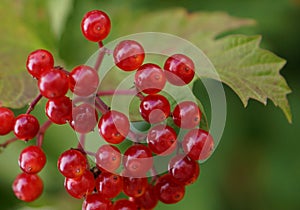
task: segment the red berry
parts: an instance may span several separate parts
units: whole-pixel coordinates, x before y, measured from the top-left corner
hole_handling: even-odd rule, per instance
[[[33,145],[26,147],[20,154],[18,162],[21,169],[25,172],[29,174],[35,174],[41,171],[45,165],[46,161],[46,156],[42,149],[40,147]]]
[[[116,65],[121,69],[125,71],[132,71],[138,69],[143,63],[145,56],[145,52],[142,46],[138,42],[131,40],[124,40],[119,43],[115,48],[113,54],[114,60]]]
[[[121,161],[121,154],[120,150],[116,147],[111,145],[103,145],[97,150],[96,157],[96,163],[99,168],[104,169],[104,170],[109,172],[113,172],[119,168]]]
[[[111,210],[112,208],[112,204],[110,200],[106,199],[99,194],[97,192],[96,194],[92,194],[87,196],[83,203],[82,208],[82,210]]]
[[[16,118],[14,126],[14,133],[16,137],[22,140],[29,140],[35,137],[37,134],[40,128],[38,120],[32,115],[30,114],[21,114]]]
[[[14,181],[12,186],[15,196],[19,199],[26,202],[30,202],[35,200],[42,194],[43,188],[43,183],[39,176],[35,174],[33,174],[21,173],[23,174],[19,174]]]
[[[27,59],[26,66],[26,67],[28,71],[33,77],[38,78],[39,78],[42,73],[51,69],[54,67],[54,60],[52,54],[46,50],[40,49],[30,53]]]
[[[148,147],[145,146],[140,144],[136,144],[128,148],[125,152],[123,158],[123,164],[127,172],[133,177],[142,177],[146,174],[148,170],[152,168],[153,164],[153,159],[151,151]]]
[[[84,103],[72,109],[72,119],[70,122],[71,127],[76,131],[80,133],[88,133],[92,131],[93,131],[97,124],[98,120],[98,115],[95,109],[92,105],[85,103]]]
[[[104,114],[101,118],[98,124],[99,132],[104,139],[109,143],[114,144],[118,144],[122,142],[125,139],[129,132],[130,124],[128,119],[127,116],[122,113],[117,111],[111,110]]]
[[[138,210],[136,204],[133,202],[125,199],[121,199],[119,200],[118,200],[114,203],[113,208],[112,210]]]
[[[85,156],[82,152],[79,151],[74,149],[70,149],[62,153],[59,158],[58,161],[57,165],[59,170],[62,174],[64,176],[68,178],[76,178],[82,176],[85,171],[87,167],[87,160]]]
[[[164,121],[170,114],[170,105],[168,101],[164,96],[160,95],[156,94],[158,95],[149,95],[144,98],[141,102],[139,111],[140,111],[141,116],[148,122],[152,124],[158,123]]]
[[[174,129],[169,126],[165,125],[157,125],[149,130],[147,136],[147,140],[148,146],[154,154],[155,153],[161,155],[168,155],[172,153],[176,148],[177,144],[177,135]]]
[[[94,42],[99,42],[105,39],[108,35],[111,29],[111,22],[109,17],[105,12],[97,10],[93,10],[86,13],[82,20],[81,24],[81,28],[82,32],[86,39],[87,39]]]
[[[99,77],[97,71],[89,66],[84,65],[80,65],[80,66],[75,67],[72,71],[69,76],[69,82],[70,90],[75,94],[79,96],[88,96],[94,93],[95,93],[98,88],[99,82]]]
[[[139,197],[144,194],[145,191],[148,185],[148,180],[146,177],[142,177],[138,178],[139,177],[134,177],[124,176],[123,179],[123,191],[127,196],[132,197]]]
[[[50,120],[54,123],[59,124],[64,124],[72,119],[72,102],[68,97],[64,96],[62,97],[53,99],[49,99],[46,105],[46,114]]]
[[[138,207],[138,209],[143,209],[147,210],[154,209],[158,203],[159,199],[158,200],[158,195],[155,190],[155,189],[152,185],[148,185],[148,186],[145,191],[145,193],[141,196],[137,198],[133,198],[131,199],[135,202]]]
[[[175,124],[181,128],[190,129],[194,128],[199,125],[201,118],[201,112],[197,104],[191,101],[185,101],[180,103],[174,108],[173,115],[173,119]]]
[[[9,109],[4,107],[0,107],[0,135],[5,135],[9,133],[13,130],[15,121],[15,117],[13,112]]]
[[[139,68],[135,75],[135,84],[138,90],[139,90],[147,94],[153,94],[157,93],[163,89],[166,83],[166,79],[165,75],[163,71],[159,66],[155,64],[148,63],[139,67]]]
[[[177,155],[171,159],[168,166],[169,170],[169,173],[175,182],[179,184],[187,185],[193,183],[198,176],[199,174],[199,164],[195,161],[191,159],[187,156],[181,155]]]
[[[65,72],[62,71],[58,69],[52,69],[48,71],[47,71],[42,74],[38,80],[38,86],[41,94],[45,97],[49,99],[51,99],[61,97],[65,95],[68,91],[69,85],[69,81],[68,77]]]
[[[173,204],[178,202],[183,199],[185,193],[185,189],[184,185],[180,185],[180,184],[174,182],[170,174],[166,174],[160,177],[155,185],[155,189],[160,201],[166,204]]]
[[[214,142],[212,136],[206,131],[199,129],[194,129],[190,131],[184,136],[184,138],[182,144],[182,146],[184,151],[191,159],[196,160],[204,160],[208,158],[210,156],[214,146]]]
[[[99,194],[105,198],[107,198],[111,199],[115,197],[122,191],[123,181],[121,176],[107,172],[103,172],[97,177],[96,182],[96,189],[97,189]]]
[[[82,175],[82,176],[75,178],[65,178],[64,186],[67,192],[72,196],[78,199],[80,199],[87,195],[92,193],[95,187],[95,183],[94,176],[92,172],[86,169]]]
[[[193,61],[188,57],[182,54],[175,54],[173,55],[167,59],[164,65],[164,69],[166,72],[166,76],[168,81],[172,84],[178,86],[182,86],[187,84],[191,82],[194,77],[195,71],[194,72],[195,67]]]

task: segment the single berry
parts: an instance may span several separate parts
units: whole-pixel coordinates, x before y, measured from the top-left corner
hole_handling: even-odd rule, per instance
[[[191,129],[196,127],[199,126],[201,118],[201,112],[197,104],[191,101],[185,101],[178,104],[177,105],[174,109],[173,114],[173,120],[176,125],[182,128],[187,129]]]
[[[183,198],[185,194],[185,189],[184,185],[180,185],[180,184],[174,182],[170,174],[165,174],[158,179],[155,185],[155,189],[160,201],[166,204],[173,204],[178,202],[183,199]]]
[[[125,71],[132,71],[138,69],[143,63],[145,56],[145,52],[142,46],[138,42],[131,40],[124,40],[119,43],[115,48],[113,54],[114,60],[116,65],[121,69]]]
[[[71,72],[69,76],[69,86],[71,91],[75,94],[79,96],[88,96],[95,93],[98,88],[99,82],[99,77],[97,71],[93,68],[89,66],[84,65],[80,65],[80,66],[75,67]]]
[[[133,177],[144,177],[147,172],[147,171],[151,169],[153,165],[153,159],[151,151],[149,148],[141,144],[137,144],[128,148],[125,152],[123,158],[123,164],[125,168],[126,171]]]
[[[13,112],[9,109],[4,107],[0,107],[0,135],[5,135],[9,133],[13,130],[15,121],[15,117]]]
[[[164,87],[166,83],[166,79],[165,75],[163,71],[159,66],[155,64],[148,63],[138,67],[140,68],[136,71],[135,78],[135,85],[137,89],[147,94],[155,94],[161,91]]]
[[[111,110],[104,114],[101,118],[98,124],[99,132],[104,139],[109,143],[114,144],[118,144],[122,142],[125,139],[129,132],[130,124],[128,119],[127,116],[122,113],[117,111]]]
[[[195,180],[199,175],[199,164],[195,161],[191,159],[187,156],[181,155],[177,155],[171,159],[168,165],[169,173],[175,182],[179,184],[187,185],[193,183]]]
[[[143,209],[147,210],[154,209],[158,203],[159,200],[158,195],[155,190],[154,186],[153,186],[149,184],[144,193],[142,196],[135,198],[131,198],[136,204],[138,207],[138,209]]]
[[[72,102],[68,97],[64,96],[62,97],[53,99],[49,99],[46,105],[46,114],[49,119],[54,123],[59,124],[64,124],[72,119]]]
[[[64,186],[66,190],[71,196],[75,198],[80,199],[93,192],[95,187],[95,183],[94,176],[92,172],[86,169],[82,175],[82,176],[75,178],[65,178],[64,185]]]
[[[147,140],[148,146],[154,154],[155,153],[161,155],[168,155],[172,153],[176,148],[177,144],[177,135],[175,131],[172,127],[165,125],[156,125],[149,130],[147,136]]]
[[[68,178],[77,178],[83,175],[87,167],[87,160],[84,154],[80,151],[74,149],[70,149],[62,153],[59,158],[57,163],[58,169],[62,174],[64,176]]]
[[[136,204],[134,202],[124,199],[120,199],[116,201],[113,206],[112,210],[138,210]]]
[[[138,197],[142,196],[145,192],[145,191],[148,186],[148,179],[145,177],[136,177],[124,176],[123,179],[123,191],[127,196],[132,197]]]
[[[152,124],[158,123],[164,121],[170,114],[170,105],[168,101],[164,96],[156,94],[157,95],[149,95],[144,98],[141,102],[139,110],[142,117],[148,122]]]
[[[39,176],[35,174],[33,174],[21,173],[23,174],[19,174],[14,181],[12,186],[15,196],[19,199],[26,202],[30,202],[35,200],[42,194],[43,188],[43,183]]]
[[[16,137],[22,140],[29,140],[35,137],[37,134],[40,128],[38,120],[32,115],[30,114],[21,114],[16,118],[14,126],[14,133]]]
[[[43,73],[38,80],[38,86],[41,94],[45,97],[49,99],[51,99],[61,97],[65,95],[68,91],[69,87],[69,81],[68,77],[65,72],[62,71],[54,68],[50,70]]]
[[[121,161],[121,154],[120,150],[116,147],[111,145],[106,145],[108,144],[104,145],[103,145],[97,150],[96,155],[96,163],[99,168],[112,173],[113,172],[119,168]]]
[[[191,159],[196,160],[204,160],[208,158],[211,154],[212,151],[214,147],[214,142],[212,137],[208,132],[201,129],[193,129],[186,134],[182,142],[182,146],[184,151]]]
[[[85,103],[82,104],[73,108],[72,113],[72,119],[70,122],[71,127],[77,132],[82,133],[88,133],[92,131],[93,131],[97,124],[98,120],[98,115],[95,109],[92,105]]]
[[[94,194],[88,195],[84,201],[82,205],[82,210],[111,210],[112,208],[112,202],[109,200],[101,196],[100,194],[96,193]]]
[[[93,10],[86,13],[82,20],[81,24],[81,28],[82,32],[86,39],[87,39],[94,42],[99,42],[105,39],[108,35],[111,29],[111,22],[109,17],[105,12],[97,10]]]
[[[191,82],[194,77],[195,71],[194,72],[195,67],[193,61],[188,57],[182,54],[175,54],[173,55],[167,59],[164,65],[164,69],[166,74],[167,80],[172,84],[178,86],[182,86],[187,84]]]
[[[54,59],[52,55],[49,51],[41,49],[34,51],[29,54],[27,59],[26,66],[26,67],[28,71],[33,77],[38,78],[39,78],[42,73],[51,69],[54,67]]]
[[[42,149],[40,147],[33,145],[26,147],[20,154],[18,161],[20,168],[25,172],[29,174],[35,174],[41,171],[45,165],[46,163],[46,156]]]
[[[96,182],[96,188],[101,196],[105,198],[111,199],[115,197],[122,191],[123,181],[121,176],[107,172],[103,172],[97,177]]]

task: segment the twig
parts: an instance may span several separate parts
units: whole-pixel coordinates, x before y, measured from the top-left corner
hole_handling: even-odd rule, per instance
[[[40,128],[40,129],[37,135],[37,143],[36,143],[38,147],[42,147],[43,142],[45,133],[48,128],[52,125],[52,122],[49,120],[47,120]]]
[[[30,114],[33,110],[37,104],[41,99],[43,97],[42,94],[39,94],[30,104],[26,112],[26,114]]]
[[[19,139],[15,137],[13,138],[8,140],[1,144],[0,143],[0,148],[5,148],[10,144],[19,140]]]

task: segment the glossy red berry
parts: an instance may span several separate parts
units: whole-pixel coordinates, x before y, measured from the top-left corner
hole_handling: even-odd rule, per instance
[[[175,182],[179,184],[187,185],[193,183],[198,176],[199,174],[199,164],[195,161],[184,155],[177,155],[171,159],[168,165],[169,173]]]
[[[180,103],[174,108],[173,115],[173,120],[176,125],[182,128],[187,129],[191,129],[196,127],[199,126],[201,118],[201,112],[197,104],[191,101],[185,101]]]
[[[147,138],[148,147],[150,148],[152,152],[161,155],[168,155],[172,153],[176,148],[177,144],[177,135],[175,131],[172,127],[166,125],[160,124],[162,125],[157,125],[153,127],[148,131]]]
[[[184,185],[180,185],[180,184],[174,182],[170,174],[166,174],[160,177],[155,185],[155,189],[160,201],[166,204],[173,204],[178,202],[182,200],[185,194],[185,189]]]
[[[186,134],[182,142],[182,146],[184,151],[191,159],[196,160],[204,160],[208,158],[211,154],[212,151],[214,147],[214,142],[212,137],[208,132],[201,129],[193,129]]]
[[[96,163],[99,168],[112,173],[119,168],[121,161],[121,154],[120,150],[116,147],[111,145],[109,145],[105,144],[107,145],[103,145],[97,150],[96,155]]]
[[[138,207],[138,209],[143,209],[147,210],[154,209],[158,203],[159,200],[158,195],[154,187],[155,186],[149,185],[148,186],[145,191],[143,195],[139,197],[135,198],[132,198],[132,199],[136,204]]]
[[[123,158],[123,164],[125,168],[125,170],[129,173],[131,177],[144,177],[147,172],[148,171],[152,168],[153,164],[153,159],[151,151],[149,148],[141,144],[137,144],[128,148],[125,152]]]
[[[159,66],[155,64],[148,63],[141,66],[140,66],[135,75],[135,85],[137,89],[147,94],[154,94],[160,92],[164,87],[166,83],[166,79],[165,75],[163,71]]]
[[[33,174],[21,173],[23,174],[19,174],[14,181],[12,186],[15,196],[19,199],[26,202],[30,202],[35,200],[42,194],[43,188],[43,183],[39,176],[35,174]]]
[[[111,199],[115,197],[122,191],[123,181],[121,176],[107,172],[103,172],[97,177],[96,182],[96,189],[97,189],[99,194],[105,198]]]
[[[191,82],[194,77],[195,71],[195,67],[193,61],[188,57],[182,54],[175,54],[173,55],[167,59],[164,65],[164,69],[166,74],[167,80],[172,84],[178,86],[182,86],[187,84]]]
[[[0,107],[0,135],[5,135],[9,133],[13,130],[15,121],[15,117],[13,112],[9,109],[4,107]]]
[[[148,186],[148,179],[145,177],[136,177],[124,176],[123,179],[123,191],[127,196],[132,197],[139,197],[143,195],[145,191]]]
[[[136,204],[134,202],[124,199],[119,199],[121,200],[117,200],[114,204],[112,210],[138,210]]]
[[[51,99],[61,97],[65,95],[68,91],[69,87],[69,81],[68,77],[65,72],[55,68],[50,70],[43,73],[38,80],[38,86],[41,94],[45,97],[49,99]]]
[[[42,149],[40,147],[33,145],[26,147],[20,154],[18,161],[20,168],[25,172],[29,174],[35,174],[41,171],[45,165],[46,163],[46,156]]]
[[[149,95],[144,98],[141,102],[139,110],[141,115],[144,119],[146,121],[152,124],[158,123],[164,121],[170,114],[170,105],[168,101],[164,96],[156,94],[157,95]]]
[[[122,142],[125,139],[129,132],[130,124],[128,119],[127,116],[122,113],[117,111],[111,110],[104,114],[101,118],[98,124],[99,132],[104,139],[109,143],[114,144],[118,144]]]
[[[52,55],[49,51],[41,49],[40,49],[30,53],[27,59],[26,66],[26,67],[28,71],[33,77],[38,78],[39,78],[42,73],[51,69],[54,67],[54,60]]]
[[[14,133],[16,137],[22,140],[29,140],[35,137],[37,134],[40,128],[38,120],[32,115],[30,114],[21,114],[16,118],[14,126]]]
[[[88,195],[84,201],[82,206],[82,210],[111,210],[112,208],[112,202],[109,200],[101,196],[100,194],[96,193],[94,194]]]
[[[95,109],[92,105],[85,103],[84,103],[77,106],[72,110],[72,119],[70,122],[71,127],[77,132],[82,133],[88,133],[92,131],[93,131],[97,124],[98,120],[98,115]]]
[[[111,22],[109,17],[105,12],[97,10],[93,10],[86,13],[82,20],[81,24],[81,28],[82,32],[86,39],[87,39],[94,42],[99,42],[105,39],[108,35],[111,29]]]
[[[75,178],[65,178],[64,186],[66,190],[71,196],[75,198],[80,199],[93,192],[95,187],[95,181],[94,176],[92,172],[86,169],[82,175],[82,176]]]
[[[69,86],[71,91],[75,94],[79,96],[88,96],[95,93],[98,88],[99,83],[99,79],[98,72],[93,68],[89,66],[84,65],[80,65],[80,66],[75,67],[71,72],[69,76]]]
[[[125,71],[132,71],[138,69],[143,63],[145,57],[145,53],[144,49],[141,45],[141,44],[133,40],[124,40],[119,43],[115,48],[113,54],[114,60],[116,65],[121,69]]]
[[[54,123],[59,124],[64,124],[72,119],[72,102],[68,97],[64,96],[62,97],[53,99],[49,99],[46,105],[46,114],[49,119]]]
[[[58,169],[62,174],[64,176],[68,178],[77,178],[83,175],[87,167],[87,160],[84,154],[80,151],[74,149],[70,149],[62,153],[59,158],[57,163]]]

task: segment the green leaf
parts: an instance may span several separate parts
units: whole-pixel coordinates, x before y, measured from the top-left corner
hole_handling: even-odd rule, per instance
[[[37,0],[33,0],[30,4],[26,1],[22,1],[14,2],[16,1],[3,0],[0,5],[0,17],[2,21],[1,25],[0,42],[0,69],[1,67],[0,76],[0,103],[1,105],[13,108],[20,108],[31,101],[38,94],[36,83],[28,74],[25,66],[27,55],[32,51],[38,48],[43,48],[47,45],[51,46],[51,34],[44,28],[47,28],[47,12],[46,12],[42,2]]]
[[[170,33],[189,40],[200,48],[210,59],[218,72],[219,76],[204,71],[202,77],[210,78],[220,80],[232,88],[240,98],[246,107],[250,98],[257,100],[265,105],[268,99],[281,108],[290,123],[292,120],[292,115],[286,95],[291,92],[284,78],[280,75],[279,71],[285,65],[285,60],[275,55],[271,52],[260,48],[259,45],[261,40],[261,36],[230,35],[217,39],[215,38],[226,32],[245,26],[249,26],[254,24],[254,20],[234,18],[225,13],[219,12],[210,13],[202,12],[188,14],[185,10],[179,9],[169,10],[146,14],[137,18],[133,22],[134,16],[129,11],[124,19],[120,20],[112,17],[112,20],[122,22],[123,26],[131,25],[114,31],[118,36],[144,31],[156,31]]]

